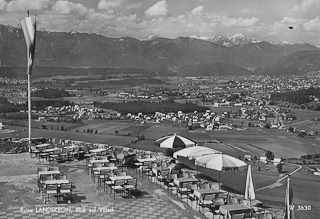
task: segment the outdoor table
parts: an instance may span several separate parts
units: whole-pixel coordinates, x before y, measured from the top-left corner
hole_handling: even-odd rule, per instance
[[[122,180],[134,179],[132,178],[134,177],[128,176],[116,176],[112,177],[109,177],[111,181]]]
[[[107,159],[103,159],[101,160],[92,160],[88,161],[92,164],[97,163],[102,163],[109,162],[109,160]]]
[[[145,158],[137,159],[138,162],[142,163],[147,162],[156,161],[156,158],[152,157],[153,158]]]
[[[44,149],[43,152],[48,152],[49,153],[53,152],[57,150],[61,150],[61,148],[51,148],[49,149]]]
[[[117,167],[96,167],[98,168],[93,168],[94,171],[108,170],[111,170],[109,171],[114,170],[115,170],[119,168]]]
[[[39,170],[38,175],[40,179],[41,175],[47,175],[56,174],[60,174],[60,171],[59,170],[55,170],[53,171],[40,171]]]
[[[46,148],[50,146],[52,144],[42,144],[34,146],[38,149]]]
[[[185,183],[192,183],[199,182],[199,180],[194,178],[185,177],[183,178],[178,178],[174,179],[174,184],[178,186],[179,187],[180,187]]]
[[[240,204],[236,204],[232,205],[221,205],[219,208],[219,212],[227,218],[231,219],[233,214],[251,213],[252,212],[252,208],[247,207]]]
[[[216,194],[217,195],[225,192],[221,190],[205,189],[196,189],[195,191],[194,189],[194,194],[199,200],[202,199],[202,200],[205,199],[205,196],[208,195]]]
[[[78,148],[80,147],[75,145],[72,145],[68,146],[62,147],[69,150],[75,149],[73,148]]]
[[[55,184],[58,185],[69,183],[69,180],[46,180],[45,183],[47,185],[51,185]]]
[[[88,151],[91,153],[96,153],[97,154],[107,150],[108,149],[102,148],[98,148],[96,149],[92,149]]]

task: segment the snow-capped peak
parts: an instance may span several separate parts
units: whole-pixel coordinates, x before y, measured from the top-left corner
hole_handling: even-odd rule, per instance
[[[278,44],[283,45],[291,45],[293,44],[287,41],[283,41]]]
[[[231,47],[237,45],[242,45],[250,43],[256,43],[261,42],[254,39],[250,39],[246,38],[245,37],[242,33],[236,33],[231,36],[227,37],[221,36],[213,36],[209,37],[207,36],[203,36],[193,35],[189,37],[192,38],[199,39],[203,40],[219,44],[227,47]]]

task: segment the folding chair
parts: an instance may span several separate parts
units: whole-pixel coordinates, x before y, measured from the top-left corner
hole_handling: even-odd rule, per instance
[[[58,191],[58,197],[61,197],[62,195],[64,201],[66,197],[67,198],[69,198],[67,199],[71,201],[72,195],[72,183],[65,183],[60,185],[60,189]]]
[[[169,174],[167,178],[164,183],[167,187],[167,189],[168,191],[169,189],[172,196],[172,192],[173,188],[176,188],[176,186],[173,181],[174,181],[174,179],[178,178],[178,175],[176,174]]]
[[[123,186],[124,188],[128,193],[129,198],[131,198],[131,195],[132,191],[136,191],[137,189],[137,179],[128,179],[126,184]]]
[[[48,201],[49,203],[50,196],[53,195],[53,196],[56,195],[57,197],[58,193],[58,189],[57,185],[45,185],[44,190],[42,194],[44,198],[44,203],[45,205]]]
[[[160,175],[156,177],[156,185],[158,181],[161,188],[161,183],[164,183],[167,179],[169,172],[169,170],[165,170],[161,171]]]
[[[114,198],[115,200],[116,194],[116,193],[120,193],[121,196],[124,191],[124,187],[123,187],[125,184],[125,180],[116,180],[114,183],[114,185],[110,186],[111,191],[110,192],[110,196],[111,198],[113,192]]]

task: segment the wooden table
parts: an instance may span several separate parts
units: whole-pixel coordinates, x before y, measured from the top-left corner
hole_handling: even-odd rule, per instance
[[[183,178],[178,178],[174,179],[174,184],[178,186],[179,187],[183,187],[181,186],[185,183],[192,183],[199,182],[199,180],[194,178],[185,177]]]
[[[200,199],[204,200],[206,195],[209,195],[216,194],[216,195],[224,193],[225,192],[221,190],[205,189],[196,189],[195,191],[194,189],[194,194],[200,201]]]
[[[38,149],[46,148],[50,146],[52,144],[46,144],[48,143],[44,144],[36,145],[35,147]]]
[[[46,152],[50,153],[56,151],[57,150],[61,150],[61,148],[51,148],[49,149],[45,149],[41,152]]]
[[[152,157],[153,158],[145,158],[137,159],[138,162],[142,163],[147,162],[156,161],[156,158]]]
[[[41,175],[47,175],[56,174],[60,174],[60,171],[59,170],[55,170],[53,171],[40,171],[39,170],[38,175],[40,179]]]
[[[59,185],[69,183],[69,180],[46,180],[44,183],[47,185]]]
[[[108,170],[111,170],[109,171],[114,170],[118,169],[118,167],[113,166],[115,167],[101,167],[93,168],[94,171]]]
[[[88,151],[91,153],[98,153],[108,150],[104,148],[96,148],[98,149],[92,149]]]
[[[72,145],[68,146],[62,147],[69,150],[76,148],[78,148],[80,147],[75,145]]]
[[[115,177],[110,177],[109,176],[110,180],[114,181],[119,180],[124,180],[133,179],[133,177],[129,176],[113,176]]]
[[[252,213],[252,208],[247,207],[240,204],[235,204],[233,205],[221,205],[219,208],[220,215],[221,214],[225,216],[225,218],[227,218],[232,219],[232,215],[235,214]]]
[[[89,162],[92,164],[96,163],[100,163],[111,162],[107,159],[104,159],[100,160],[90,160]]]

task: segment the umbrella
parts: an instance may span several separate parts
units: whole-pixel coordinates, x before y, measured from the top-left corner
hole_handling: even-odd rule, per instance
[[[287,184],[285,200],[285,215],[284,219],[292,219],[294,218],[294,214],[293,207],[294,207],[293,202],[293,191],[291,186],[290,185],[290,178],[287,179]]]
[[[174,134],[175,135],[171,135],[163,137],[157,140],[156,141],[157,145],[158,143],[160,147],[165,148],[183,148],[191,146],[195,146],[196,144],[197,143],[187,138]]]
[[[245,191],[245,199],[249,199],[250,200],[250,204],[251,204],[251,200],[255,199],[255,192],[252,178],[251,169],[251,165],[249,164],[248,166],[246,182]]]
[[[206,168],[213,169],[219,171],[219,188],[220,186],[220,174],[222,170],[226,170],[230,168],[236,168],[248,165],[246,163],[238,159],[228,155],[222,154],[208,154],[210,155],[206,155],[198,157],[195,160],[195,165],[201,166]]]
[[[186,148],[183,149],[178,151],[173,154],[173,157],[177,159],[177,156],[187,157],[189,160],[194,159],[197,157],[205,155],[217,153],[221,153],[221,152],[207,147],[199,146],[195,146]]]

